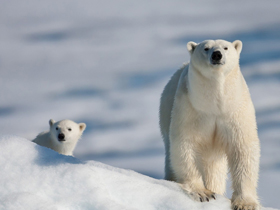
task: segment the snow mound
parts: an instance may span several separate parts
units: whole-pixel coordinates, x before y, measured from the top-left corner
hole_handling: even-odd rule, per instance
[[[158,209],[163,210],[167,209],[186,210],[207,210],[230,210],[230,204],[229,200],[221,196],[214,200],[207,203],[194,202],[184,194],[180,188],[174,183],[163,180],[157,180],[140,174],[133,171],[116,168],[94,161],[81,161],[73,157],[61,155],[47,148],[42,147],[22,138],[14,136],[4,136],[0,138],[0,166],[1,170],[0,175],[0,210],[19,210],[24,209],[33,210],[37,209],[44,210],[104,210],[102,209],[119,210],[131,209],[147,210]],[[269,210],[267,207],[262,210]]]

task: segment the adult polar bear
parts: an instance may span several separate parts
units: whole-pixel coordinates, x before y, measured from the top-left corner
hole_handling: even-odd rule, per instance
[[[185,65],[175,73],[165,87],[161,97],[160,110],[160,126],[165,145],[166,154],[165,165],[165,178],[179,183],[186,192],[194,199],[200,201],[207,201],[215,197],[214,193],[224,194],[225,190],[228,164],[231,172],[233,193],[232,198],[232,208],[243,210],[260,209],[256,190],[258,177],[260,150],[256,124],[255,113],[248,88],[239,67],[239,57],[242,47],[242,42],[238,40],[232,43],[222,40],[206,40],[199,44],[188,42],[187,47],[191,57],[190,63]]]

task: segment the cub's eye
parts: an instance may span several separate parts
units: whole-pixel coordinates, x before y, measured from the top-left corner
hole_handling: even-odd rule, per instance
[[[228,47],[224,47],[224,50],[228,50]]]
[[[56,130],[58,130],[58,127],[56,127]]]
[[[68,131],[71,131],[73,129],[69,128],[68,127]]]
[[[203,49],[206,51],[207,51],[210,49],[208,48]]]

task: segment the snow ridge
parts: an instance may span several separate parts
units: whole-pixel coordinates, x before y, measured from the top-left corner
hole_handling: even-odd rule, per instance
[[[1,170],[0,175],[0,210],[7,210],[24,209],[33,210],[37,209],[50,210],[109,210],[141,209],[152,210],[156,209],[165,210],[169,209],[184,210],[188,209],[195,210],[201,210],[205,209],[210,210],[230,210],[230,201],[222,196],[218,196],[216,200],[211,201],[207,203],[194,202],[184,194],[180,188],[174,183],[163,180],[157,180],[140,174],[133,171],[117,168],[94,161],[80,161],[74,157],[61,155],[50,149],[40,146],[20,137],[14,136],[2,136],[0,139],[0,166]],[[263,210],[273,210],[264,207]]]

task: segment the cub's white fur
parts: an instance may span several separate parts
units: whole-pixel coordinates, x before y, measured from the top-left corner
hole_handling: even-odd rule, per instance
[[[166,154],[165,165],[165,178],[179,183],[186,192],[194,199],[200,201],[206,201],[215,197],[214,193],[224,194],[225,190],[228,164],[231,173],[233,193],[231,201],[233,209],[260,209],[256,190],[258,177],[260,149],[255,116],[255,112],[247,86],[239,67],[239,57],[242,47],[242,42],[238,40],[232,43],[222,40],[207,40],[199,44],[190,41],[186,46],[191,56],[190,63],[185,65],[175,73],[165,87],[161,97],[160,110],[160,126],[165,145]],[[219,55],[213,55],[217,50]]]
[[[39,134],[38,135],[33,141],[34,142],[42,146],[50,148],[56,151],[61,154],[73,156],[73,151],[78,141],[86,127],[86,123],[80,123],[78,124],[70,120],[63,120],[56,122],[52,119],[49,120],[50,130],[46,131]]]

